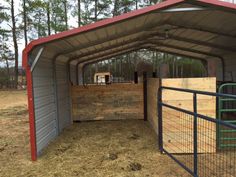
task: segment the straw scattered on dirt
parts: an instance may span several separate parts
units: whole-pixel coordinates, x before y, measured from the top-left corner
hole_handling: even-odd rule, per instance
[[[11,90],[13,91],[0,91],[0,118],[17,118],[21,116],[25,117],[25,115],[28,111],[27,110],[27,101],[26,103],[27,97],[26,91],[17,91]]]
[[[26,112],[26,93],[22,91],[16,93],[12,92],[8,95],[0,91],[0,98],[2,101],[2,94],[6,98],[4,107],[2,110],[2,102],[0,109],[0,128],[0,176],[7,177],[34,177],[38,176],[43,177],[69,177],[73,176],[86,177],[130,177],[134,176],[143,177],[167,177],[188,176],[188,174],[183,170],[173,161],[165,155],[160,154],[157,148],[157,137],[150,127],[148,122],[138,121],[104,121],[76,123],[69,128],[64,130],[63,134],[50,144],[48,148],[44,151],[42,156],[35,162],[30,161],[28,122],[28,118]],[[22,97],[24,101],[15,99],[16,96]],[[5,112],[7,108],[12,113],[6,114]],[[17,114],[18,111],[22,113]],[[10,100],[8,97],[12,97]],[[6,100],[9,100],[8,104]]]

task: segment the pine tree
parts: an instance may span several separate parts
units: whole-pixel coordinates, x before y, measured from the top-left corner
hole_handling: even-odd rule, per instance
[[[113,17],[119,15],[119,7],[120,1],[118,0],[114,0],[114,4],[113,13]]]
[[[120,13],[126,13],[132,11],[135,4],[136,3],[132,0],[122,0],[120,4]]]
[[[6,77],[7,75],[6,79],[6,83],[7,87],[9,87],[10,77],[10,62],[13,61],[14,61],[14,55],[11,50],[10,46],[8,42],[10,37],[9,33],[6,31],[1,31],[0,34],[0,62],[1,62],[5,63],[6,67],[6,72],[7,70]]]
[[[67,14],[68,8],[68,4],[67,0],[64,0],[62,1],[64,10],[63,12],[64,14],[65,25],[65,29],[68,30],[69,29],[68,24],[68,12]]]
[[[51,3],[51,27],[54,31],[56,33],[61,32],[67,30],[68,26],[68,21],[67,23],[68,18],[66,17],[65,13],[67,13],[67,11],[65,11],[65,5],[64,1],[58,0],[52,0]]]
[[[115,16],[125,13],[129,12],[135,9],[138,9],[140,0],[132,1],[134,0],[114,0],[113,11],[113,16]]]
[[[105,18],[107,18],[111,17],[111,13],[110,4],[113,2],[110,0],[96,0],[95,3],[95,9],[96,7],[95,16],[96,14],[95,19],[96,21],[101,20]]]
[[[73,6],[72,5],[72,9],[71,13],[72,17],[77,18],[77,25],[78,27],[82,26],[82,18],[81,20],[82,12],[82,4],[81,0],[74,0],[74,3],[77,5]]]
[[[3,28],[1,24],[4,23],[5,23],[10,20],[10,15],[9,15],[3,10],[10,10],[7,7],[1,6],[0,17],[0,61],[1,63],[5,63],[6,67],[6,72],[7,70],[5,81],[6,79],[6,83],[8,87],[9,86],[10,76],[10,68],[9,70],[10,65],[9,63],[10,61],[14,61],[14,55],[11,50],[9,41],[11,36],[11,31]]]
[[[81,25],[81,0],[77,0],[77,7],[78,5],[77,9],[78,23],[78,27],[82,26]]]
[[[8,0],[6,1],[8,5],[10,10],[10,11],[9,15],[10,13],[11,24],[7,24],[10,26],[12,34],[12,38],[14,50],[14,60],[15,64],[14,69],[14,87],[17,88],[18,82],[18,46],[17,39],[18,41],[17,32],[16,20],[15,7],[14,0]]]
[[[43,37],[47,35],[46,30],[47,32],[47,23],[46,19],[47,19],[46,7],[46,3],[45,3],[41,0],[34,0],[31,2],[32,14],[32,19],[35,19],[32,22],[33,25],[35,30],[36,30],[37,37],[34,38],[38,38]]]
[[[49,0],[47,3],[46,1],[46,5],[47,19],[47,27],[48,35],[51,35],[51,4]]]
[[[25,41],[25,45],[28,39],[30,40],[30,41],[38,38],[46,36],[48,34],[47,31],[47,3],[42,0],[26,0],[25,6],[25,10],[24,8],[22,14],[23,18],[23,26],[22,28],[24,32]],[[25,12],[25,16],[24,14]]]
[[[81,19],[81,24],[84,25],[92,23],[94,21],[93,10],[91,10],[95,7],[91,7],[91,5],[92,3],[93,5],[92,0],[81,0],[81,2],[83,5],[83,10],[81,11],[82,21]]]
[[[27,3],[26,0],[22,0],[23,12],[23,28],[24,34],[25,46],[27,46],[28,42],[28,38],[27,31],[28,27],[27,29],[27,15],[28,9],[26,3]]]

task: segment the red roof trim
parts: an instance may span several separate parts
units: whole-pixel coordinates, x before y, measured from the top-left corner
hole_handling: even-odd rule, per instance
[[[227,8],[231,8],[229,9],[235,10],[236,8],[236,4],[230,3],[225,1],[215,0],[198,0],[196,1],[211,5],[222,7]],[[192,0],[193,3],[195,0]]]

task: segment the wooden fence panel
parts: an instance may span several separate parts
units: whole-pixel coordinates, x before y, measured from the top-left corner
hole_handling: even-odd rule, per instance
[[[168,152],[173,153],[193,153],[193,117],[183,113],[164,107],[163,108],[163,139],[164,147]],[[179,88],[197,90],[203,91],[216,92],[216,78],[188,78],[184,79],[162,79],[162,86],[172,87]],[[198,153],[209,153],[216,152],[216,126],[214,123],[205,121],[199,119],[198,124]],[[193,94],[189,93],[167,90],[164,89],[162,93],[162,101],[167,104],[181,108],[186,110],[193,111]],[[212,96],[197,95],[197,109],[198,113],[214,118],[216,117],[216,98]]]
[[[112,84],[110,85],[100,85],[78,86],[72,86],[71,90],[72,106],[72,110],[73,120],[76,121],[101,120],[109,120],[132,119],[143,119],[143,84]]]

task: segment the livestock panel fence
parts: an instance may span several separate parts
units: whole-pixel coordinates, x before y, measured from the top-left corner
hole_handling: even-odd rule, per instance
[[[236,137],[236,125],[232,123],[217,118],[216,114],[205,111],[198,110],[199,105],[207,107],[206,98],[210,98],[215,105],[214,101],[218,98],[236,99],[236,95],[209,92],[205,91],[199,91],[188,89],[168,87],[163,86],[159,88],[158,97],[158,110],[159,132],[159,146],[161,151],[170,157],[175,161],[191,175],[195,177],[231,177],[236,176],[236,155],[235,151]],[[165,95],[177,95],[178,93],[182,94],[183,98],[191,98],[191,102],[186,106],[192,109],[186,109],[181,106],[181,101],[177,104],[171,104],[171,102],[165,101]],[[224,132],[224,136],[218,136],[219,129]],[[221,146],[219,148],[219,141],[221,142]]]

